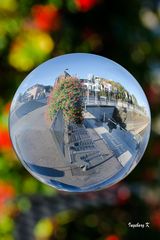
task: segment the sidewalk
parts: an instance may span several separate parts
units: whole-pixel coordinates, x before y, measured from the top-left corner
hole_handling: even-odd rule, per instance
[[[91,185],[95,184],[100,183],[110,178],[117,173],[120,169],[121,165],[115,166],[116,161],[112,154],[109,159],[103,163],[90,170],[81,175],[79,169],[76,165],[71,164],[68,159],[61,159],[58,152],[50,130],[47,126],[44,116],[44,112],[46,111],[46,106],[37,109],[31,112],[20,118],[15,122],[11,132],[12,139],[15,147],[17,143],[17,150],[19,156],[25,163],[33,174],[35,176],[39,179],[44,182],[52,182],[57,181],[60,183],[64,183],[76,187],[85,188]],[[97,157],[97,164],[99,161]],[[82,170],[81,173],[84,173]]]

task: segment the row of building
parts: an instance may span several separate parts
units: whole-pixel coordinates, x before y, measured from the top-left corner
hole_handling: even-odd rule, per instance
[[[87,79],[80,79],[81,82],[83,87],[84,87],[84,93],[86,96],[89,95],[95,96],[100,95],[109,94],[115,97],[119,94],[118,86],[117,88],[114,83],[114,85],[113,86],[112,82],[96,76],[92,76]],[[52,86],[45,86],[41,84],[36,84],[31,87],[27,89],[23,95],[20,94],[18,99],[20,102],[24,102],[32,100],[38,100],[46,98],[48,98],[49,95],[53,88]],[[128,92],[124,89],[123,93],[123,97],[127,99],[131,99],[132,97],[132,102],[135,102],[136,100],[134,96],[130,96]],[[71,78],[71,75],[65,71],[65,77],[70,76]]]
[[[120,85],[119,83],[115,83],[114,81],[104,79],[104,78],[99,77],[92,75],[94,76],[91,76],[86,79],[80,79],[81,84],[82,82],[83,90],[83,97],[85,97],[86,98],[88,102],[94,98],[96,103],[99,97],[99,99],[103,99],[102,98],[106,99],[106,101],[114,99],[121,99],[123,100],[139,107],[136,99],[134,95],[130,95],[125,89],[125,88]],[[36,84],[31,87],[27,89],[24,93],[19,95],[18,100],[20,103],[25,102],[33,100],[43,101],[47,102],[47,100],[50,94],[54,87],[50,86],[50,85],[46,86],[41,84]],[[68,72],[64,71],[64,75],[62,76],[68,77],[72,77]],[[60,77],[60,75],[57,79],[57,81]]]
[[[132,104],[137,105],[137,100],[133,94],[132,95],[123,87],[118,83],[113,82],[115,81],[107,80],[99,77],[95,77],[93,76],[89,79],[80,79],[81,83],[85,90],[84,93],[84,95],[88,97],[88,100],[90,96],[99,97],[104,97],[104,98],[108,97],[108,100],[111,100],[111,98],[116,100],[117,99],[121,99]]]
[[[49,96],[51,91],[52,91],[53,87],[51,86],[45,86],[41,84],[36,84],[26,90],[24,93],[25,94],[19,95],[18,101],[21,102],[25,102],[33,100],[37,100],[48,99]]]

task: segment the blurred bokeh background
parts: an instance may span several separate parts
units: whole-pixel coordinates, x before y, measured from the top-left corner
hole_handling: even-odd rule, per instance
[[[65,0],[0,0],[0,240],[33,240],[62,240],[66,239],[83,240],[111,240],[160,239],[160,106],[160,0]],[[149,144],[142,160],[128,177],[116,185],[103,191],[80,194],[73,194],[60,192],[37,181],[25,170],[18,160],[12,148],[8,131],[8,117],[11,100],[18,86],[30,71],[46,60],[59,55],[74,52],[95,53],[114,60],[130,71],[140,83],[146,94],[151,108],[152,118],[152,130]],[[135,224],[137,223],[144,224],[149,222],[149,228],[129,228],[129,223]]]

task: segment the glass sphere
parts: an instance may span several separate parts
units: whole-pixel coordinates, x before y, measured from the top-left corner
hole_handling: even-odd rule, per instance
[[[27,76],[16,92],[11,105],[10,114],[10,135],[15,150],[22,163],[30,173],[42,182],[61,190],[77,192],[84,192],[98,190],[113,185],[128,175],[142,158],[149,139],[151,120],[149,106],[145,95],[141,87],[131,74],[118,64],[106,58],[97,55],[81,53],[74,53],[61,56],[52,59],[40,65]]]

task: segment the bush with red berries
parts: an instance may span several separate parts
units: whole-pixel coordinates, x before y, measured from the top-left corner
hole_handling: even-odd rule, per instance
[[[64,119],[68,122],[81,123],[83,119],[83,115],[82,113],[83,109],[82,104],[82,86],[79,80],[75,77],[70,76],[64,77],[66,76],[62,76],[57,79],[57,80],[50,95],[48,105],[49,115],[51,120],[53,120],[58,110],[62,110],[63,111]]]

